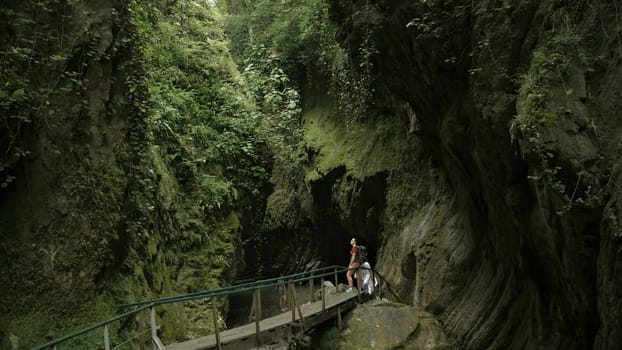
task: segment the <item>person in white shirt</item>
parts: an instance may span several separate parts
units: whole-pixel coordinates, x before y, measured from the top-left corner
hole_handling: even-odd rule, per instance
[[[362,280],[361,288],[361,292],[364,292],[370,295],[372,295],[374,291],[378,284],[378,280],[376,276],[373,276],[371,265],[366,260],[360,267],[358,271]],[[372,275],[373,277],[373,283],[372,280]]]

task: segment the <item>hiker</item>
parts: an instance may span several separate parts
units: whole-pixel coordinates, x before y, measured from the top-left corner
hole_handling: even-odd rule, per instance
[[[372,295],[375,289],[378,285],[378,281],[377,277],[373,274],[371,266],[369,262],[365,260],[360,266],[359,272],[361,280],[361,286],[362,292],[369,294],[367,295]],[[373,283],[372,280],[372,275],[373,277]]]
[[[276,290],[279,297],[279,302],[280,310],[282,311],[286,311],[288,307],[287,303],[287,299],[286,288],[284,279],[280,278],[278,281],[279,284],[277,285]]]
[[[348,283],[348,288],[345,292],[353,292],[353,276],[357,269],[360,265],[359,254],[359,250],[356,239],[352,238],[350,242],[352,247],[350,251],[350,261],[348,265],[348,270],[346,275]]]

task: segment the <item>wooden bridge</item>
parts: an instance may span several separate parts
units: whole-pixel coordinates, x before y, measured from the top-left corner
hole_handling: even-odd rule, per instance
[[[314,270],[270,279],[236,285],[219,289],[120,305],[119,310],[128,309],[132,310],[115,317],[33,348],[32,350],[57,349],[69,347],[69,343],[85,344],[80,347],[100,348],[103,343],[104,350],[145,348],[145,344],[150,342],[155,350],[247,349],[257,346],[282,341],[294,336],[298,336],[324,322],[335,319],[340,329],[342,314],[370,297],[367,293],[361,293],[361,279],[358,280],[359,288],[354,292],[338,292],[338,275],[347,273],[347,268],[338,266],[330,266]],[[182,303],[190,301],[208,302],[212,312],[215,333],[190,340],[166,345],[159,339],[158,313],[155,309],[165,304]],[[217,298],[226,298],[241,292],[252,292],[253,296],[249,323],[225,330],[219,330]],[[261,290],[273,289],[279,286],[286,286],[289,310],[263,318],[262,313],[268,310],[262,306]],[[308,298],[298,298],[296,285],[306,284],[309,291]],[[376,294],[382,297],[384,279],[380,278]],[[325,281],[334,280],[334,288],[325,288]],[[138,329],[121,329],[128,324],[138,324]],[[382,277],[370,268],[371,281],[375,281],[375,276]],[[102,337],[93,337],[97,330],[103,331]],[[319,288],[314,291],[314,283],[319,281]],[[101,340],[88,344],[93,338]],[[120,340],[119,333],[126,335]],[[108,329],[117,329],[116,334]],[[139,322],[126,322],[132,319]]]
[[[341,293],[325,295],[325,299],[311,303],[304,304],[297,307],[290,312],[285,312],[260,321],[242,326],[204,337],[166,346],[166,350],[194,350],[217,349],[248,349],[263,344],[270,344],[299,334],[331,319],[336,318],[340,328],[342,313],[354,307],[358,301],[358,293]],[[361,297],[367,299],[366,295]]]

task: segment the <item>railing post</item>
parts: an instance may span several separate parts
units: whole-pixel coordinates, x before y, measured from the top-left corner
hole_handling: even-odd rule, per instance
[[[288,291],[289,289],[289,298],[288,298],[290,302],[289,302],[292,312],[292,323],[294,323],[296,319],[295,313],[296,315],[296,305],[297,303],[295,299],[295,291],[293,283],[290,283],[289,286]]]
[[[145,350],[145,342],[143,334],[145,326],[145,321],[143,317],[144,313],[141,311],[136,314],[136,318],[138,325],[138,332],[141,336],[139,337],[138,344],[139,350]]]
[[[255,311],[256,309],[256,302],[255,291],[253,290],[252,300],[252,304],[250,310],[248,321],[249,324],[253,322],[256,317]]]
[[[337,306],[337,325],[339,330],[343,329],[342,328],[341,311],[341,307],[339,306]]]
[[[150,320],[151,332],[152,346],[153,350],[157,350],[156,338],[157,336],[157,327],[156,322],[155,307],[151,305],[150,312]]]
[[[217,347],[218,350],[222,350],[220,339],[218,322],[217,315],[215,299],[215,297],[212,297],[211,303],[213,318],[215,330],[215,336]]]
[[[376,271],[373,269],[371,269],[371,281],[368,282],[371,283],[371,288],[372,294],[376,295]],[[380,287],[380,279],[378,279],[378,287]]]
[[[320,282],[321,282],[320,288],[321,292],[322,308],[322,312],[326,311],[325,310],[325,292],[324,281],[324,277],[322,277]]]
[[[110,346],[109,333],[108,325],[104,325],[104,349],[106,350],[110,350]]]
[[[313,294],[314,284],[313,277],[313,273],[311,273],[309,283],[310,290],[309,293],[309,302],[313,302]]]
[[[338,281],[337,268],[335,268],[334,275],[335,287],[337,291],[338,284]]]
[[[292,300],[293,301],[292,314],[292,327],[299,327],[300,331],[301,336],[304,332],[304,320],[302,311],[298,304],[297,300],[296,291],[294,283],[290,283],[290,287]],[[300,322],[296,323],[296,310],[298,311],[299,315],[299,321]]]
[[[370,291],[372,292],[368,294],[375,294],[375,290],[376,286],[375,283],[376,279],[375,276],[375,272],[372,268],[370,271],[371,278],[370,281],[367,282],[372,284],[370,288],[368,284],[368,291]]]
[[[179,327],[180,339],[184,338],[186,333],[185,328],[185,315],[184,302],[180,302],[178,305],[177,310],[179,322]]]
[[[254,304],[255,308],[254,313],[255,317],[256,339],[257,346],[261,346],[260,333],[260,328],[261,308],[260,293],[260,289],[256,289],[253,294],[255,300]]]
[[[258,320],[261,320],[262,318],[262,311],[261,294],[261,290],[259,287],[257,290],[257,316]]]

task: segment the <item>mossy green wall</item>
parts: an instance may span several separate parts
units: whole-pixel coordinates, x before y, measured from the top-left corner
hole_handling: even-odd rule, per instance
[[[0,127],[0,135],[19,132],[20,145],[29,155],[3,162],[1,182],[9,172],[13,179],[0,189],[0,281],[3,285],[0,306],[0,349],[27,348],[111,317],[119,311],[113,305],[215,288],[234,280],[240,258],[234,255],[240,249],[243,224],[260,213],[270,153],[265,146],[266,131],[227,48],[220,11],[208,4],[183,1],[158,5],[147,1],[119,2],[49,0],[26,5],[10,2],[0,8],[3,29],[0,55],[14,64],[32,69],[17,70],[2,63],[2,79],[19,79],[33,108],[16,100],[8,107],[12,113],[26,113],[28,120],[19,129],[10,123]],[[165,343],[212,330],[211,309],[201,303],[181,307],[169,306],[157,310]],[[28,57],[9,56],[10,50],[26,50]],[[61,347],[80,349],[93,347],[82,342]],[[119,340],[118,324],[111,326],[111,339]],[[131,321],[124,326],[131,334],[139,324]],[[187,321],[183,330],[178,319],[195,320],[194,325]],[[17,81],[1,81],[6,88]],[[42,44],[33,46],[33,36]],[[2,141],[3,152],[10,146]]]
[[[373,174],[393,168],[398,161],[400,153],[408,142],[408,131],[400,127],[400,116],[394,115],[373,115],[366,121],[350,121],[336,109],[334,104],[327,98],[324,103],[312,106],[306,109],[303,114],[304,126],[304,145],[311,156],[311,163],[307,168],[304,181],[311,182],[317,180],[338,167],[345,166],[348,175],[360,180]],[[401,110],[394,113],[399,114]]]

